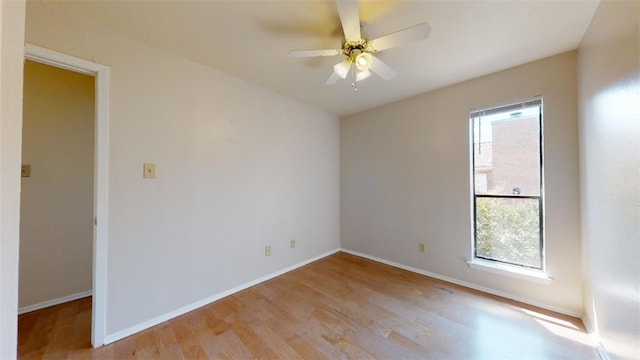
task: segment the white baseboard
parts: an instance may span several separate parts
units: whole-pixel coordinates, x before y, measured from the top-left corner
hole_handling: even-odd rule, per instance
[[[513,300],[541,308],[578,318],[582,318],[582,314],[569,310],[531,300],[520,296],[483,286],[452,278],[409,266],[355,251],[346,249],[341,249],[341,251],[357,256],[369,259],[378,262],[409,271],[431,277],[448,282],[484,292]]]
[[[608,354],[604,348],[598,333],[595,330],[588,319],[584,314],[581,319],[586,329],[592,340],[596,346],[596,350],[601,360],[610,360]]]
[[[31,305],[23,307],[18,309],[18,315],[53,306],[67,302],[83,298],[88,297],[92,295],[92,291],[88,290],[83,292],[77,293],[62,297],[54,299]]]
[[[340,251],[340,247],[288,267],[246,283],[222,292],[167,313],[156,317],[136,325],[114,333],[106,335],[105,340],[105,345],[109,344],[139,332],[174,318],[228,296],[296,269]]]

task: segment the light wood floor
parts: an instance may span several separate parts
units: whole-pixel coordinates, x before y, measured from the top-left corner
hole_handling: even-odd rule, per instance
[[[44,358],[67,359],[100,358],[110,359],[149,358],[183,359],[227,358],[238,359],[319,358],[395,359],[598,359],[597,355],[580,320],[482,293],[343,253],[338,253],[321,260],[109,345],[96,349],[90,349],[90,325],[91,299],[87,298],[19,316],[19,358],[24,359]]]

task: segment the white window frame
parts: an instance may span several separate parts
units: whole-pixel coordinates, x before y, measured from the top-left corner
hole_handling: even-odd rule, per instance
[[[549,285],[552,279],[546,272],[545,240],[544,203],[544,155],[543,100],[542,95],[527,99],[480,109],[472,109],[469,114],[470,138],[470,175],[471,235],[471,256],[468,264],[471,268],[533,281]],[[480,195],[480,197],[535,198],[539,200],[540,228],[540,244],[539,248],[541,263],[540,268],[536,268],[495,259],[490,259],[477,256],[476,245],[476,200],[478,196],[475,191],[475,150],[474,142],[475,136],[474,119],[488,114],[511,111],[516,111],[525,107],[537,106],[539,106],[539,123],[540,189],[539,196],[501,195]]]

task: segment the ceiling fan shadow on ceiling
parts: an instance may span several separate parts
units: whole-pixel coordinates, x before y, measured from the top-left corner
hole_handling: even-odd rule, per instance
[[[350,74],[352,79],[352,85],[354,92],[358,91],[356,83],[369,77],[373,72],[385,80],[393,79],[397,72],[387,65],[374,55],[375,53],[415,41],[426,39],[429,35],[431,29],[428,23],[424,22],[372,40],[367,39],[361,30],[358,2],[351,0],[336,0],[337,7],[345,39],[341,49],[317,50],[291,50],[288,54],[292,57],[303,57],[334,56],[345,55],[346,59],[334,65],[332,74],[324,84],[329,85],[335,84],[340,79],[346,79]]]

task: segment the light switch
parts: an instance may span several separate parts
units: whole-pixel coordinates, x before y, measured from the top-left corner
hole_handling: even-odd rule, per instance
[[[143,170],[143,177],[145,178],[149,178],[153,179],[156,178],[156,165],[153,163],[144,163]]]
[[[21,177],[30,177],[30,167],[32,167],[28,164],[22,164],[21,169]]]

